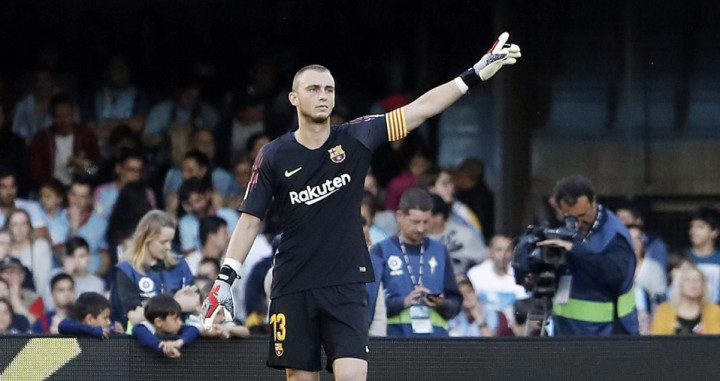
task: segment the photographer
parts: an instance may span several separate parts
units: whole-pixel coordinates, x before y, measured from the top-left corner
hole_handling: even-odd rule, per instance
[[[537,246],[559,247],[567,250],[567,265],[559,280],[559,285],[553,307],[558,335],[591,335],[638,334],[638,321],[633,290],[633,276],[636,263],[631,239],[627,229],[613,213],[597,202],[592,184],[587,178],[580,176],[571,176],[562,179],[556,183],[553,193],[553,198],[563,215],[577,218],[579,225],[579,232],[570,241],[556,238],[538,242]]]

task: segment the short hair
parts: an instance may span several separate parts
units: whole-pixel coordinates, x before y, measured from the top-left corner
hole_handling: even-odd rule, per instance
[[[93,184],[87,176],[78,176],[73,178],[71,183],[69,189],[77,185],[83,186],[87,186],[90,190],[91,195],[93,192],[94,188]]]
[[[67,104],[74,108],[75,108],[75,103],[73,98],[70,94],[66,93],[59,93],[52,96],[49,101],[48,106],[48,110],[51,116],[55,116],[56,109],[59,105],[63,104]]]
[[[40,189],[45,188],[49,189],[55,193],[62,198],[64,204],[66,197],[66,186],[61,182],[57,178],[53,177],[43,183],[40,187]]]
[[[429,168],[419,176],[418,181],[418,186],[423,189],[427,190],[435,184],[444,170],[438,167],[433,166]]]
[[[372,216],[376,214],[380,208],[380,204],[376,196],[372,193],[366,190],[363,191],[362,205],[367,206]]]
[[[484,163],[480,159],[474,158],[467,158],[458,166],[457,170],[461,172],[466,173],[475,181],[480,181],[484,180],[485,170]]]
[[[704,222],[708,224],[712,230],[716,230],[720,229],[720,212],[714,208],[706,207],[701,207],[695,211],[692,215],[691,220],[699,220]]]
[[[615,209],[615,211],[624,210],[628,211],[632,216],[634,219],[642,218],[642,214],[640,209],[637,205],[630,201],[622,201]]]
[[[216,270],[219,274],[220,268],[220,262],[219,260],[215,258],[211,258],[205,257],[199,263],[198,267],[203,264],[208,263],[213,264]]]
[[[204,194],[213,191],[213,187],[210,181],[207,177],[201,178],[197,178],[193,177],[183,181],[178,193],[178,196],[181,202],[185,202],[188,201],[192,193],[199,193]]]
[[[81,323],[88,314],[96,318],[99,315],[106,309],[110,309],[111,305],[107,298],[100,294],[95,292],[87,292],[80,294],[70,309],[70,317]]]
[[[258,140],[263,139],[261,138],[266,138],[269,140],[271,140],[269,136],[263,132],[258,132],[249,136],[246,142],[245,146],[245,150],[246,152],[250,152]]]
[[[320,72],[330,72],[330,70],[323,66],[318,64],[312,64],[303,67],[297,71],[293,78],[292,85],[292,91],[297,91],[296,86],[299,76],[305,72],[310,70]]]
[[[194,160],[200,167],[210,168],[211,164],[210,159],[207,155],[200,151],[196,149],[192,149],[185,153],[182,160],[190,159]]]
[[[148,322],[152,323],[155,318],[165,319],[170,315],[175,315],[180,316],[182,313],[181,307],[178,303],[172,296],[165,294],[159,294],[148,300],[144,310],[144,315]]]
[[[432,210],[433,215],[441,214],[445,220],[450,216],[450,205],[444,201],[441,197],[435,194],[432,194],[431,197],[433,205]]]
[[[57,283],[63,280],[68,280],[72,283],[73,287],[75,286],[75,282],[73,278],[69,274],[62,272],[58,274],[57,274],[51,278],[50,285],[50,291],[54,290]]]
[[[200,219],[199,230],[199,236],[201,245],[204,246],[210,234],[214,234],[218,232],[222,226],[227,226],[227,222],[221,218],[216,216],[208,216]]]
[[[570,206],[575,205],[580,197],[586,196],[590,202],[595,201],[595,194],[592,182],[586,177],[579,175],[573,175],[560,179],[555,185],[553,192],[553,197],[559,207],[561,201]]]
[[[117,159],[116,164],[121,164],[125,163],[128,159],[135,159],[145,162],[143,154],[139,149],[131,148],[122,149],[120,154]]]
[[[68,239],[65,243],[65,248],[66,256],[73,256],[75,251],[80,248],[86,248],[89,252],[89,245],[87,241],[83,238],[78,236],[73,236]]]
[[[15,172],[14,168],[8,163],[4,162],[0,162],[0,179],[2,179],[11,176],[16,177],[16,173]],[[16,182],[18,180],[15,178]]]
[[[431,211],[433,207],[433,202],[430,194],[426,191],[417,187],[413,187],[404,192],[400,198],[398,210],[407,215],[411,209],[417,209],[421,211]]]

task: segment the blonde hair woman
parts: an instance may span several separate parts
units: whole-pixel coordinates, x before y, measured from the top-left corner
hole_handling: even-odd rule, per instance
[[[125,260],[116,265],[115,276],[111,297],[113,308],[113,320],[123,323],[127,322],[129,312],[137,313],[137,308],[142,306],[144,301],[158,294],[173,294],[184,287],[192,285],[194,278],[184,259],[175,257],[171,250],[172,241],[175,235],[176,223],[172,216],[161,210],[152,210],[143,216],[136,229],[131,243],[124,254]]]
[[[669,300],[659,305],[650,329],[650,334],[661,335],[686,334],[720,334],[720,306],[711,303],[708,299],[708,293],[704,275],[694,264],[687,262],[682,264],[673,278]]]

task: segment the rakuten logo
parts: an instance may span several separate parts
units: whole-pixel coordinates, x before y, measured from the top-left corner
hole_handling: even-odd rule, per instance
[[[351,180],[351,176],[345,173],[332,179],[324,181],[321,185],[310,187],[312,186],[307,186],[304,190],[297,192],[293,191],[289,192],[291,203],[293,205],[300,203],[304,203],[307,205],[312,205],[328,197],[339,190],[342,187],[348,184]]]

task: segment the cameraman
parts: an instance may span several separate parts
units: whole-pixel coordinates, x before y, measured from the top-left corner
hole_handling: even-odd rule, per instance
[[[561,278],[553,309],[556,317],[555,321],[558,335],[587,335],[638,334],[638,320],[633,291],[633,276],[636,263],[631,239],[627,229],[613,213],[597,202],[592,184],[589,179],[581,176],[569,176],[557,182],[553,191],[553,198],[563,215],[577,217],[579,224],[579,233],[570,241],[559,239],[549,239],[537,243],[538,246],[550,246],[561,247],[567,250],[567,266]]]

